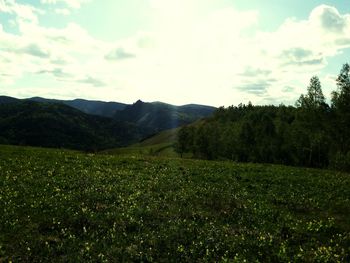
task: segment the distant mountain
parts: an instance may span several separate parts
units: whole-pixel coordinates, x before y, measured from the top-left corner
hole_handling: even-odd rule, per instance
[[[0,96],[0,104],[4,104],[16,102],[20,101],[21,100],[12,97],[4,96]]]
[[[1,96],[0,101],[4,102],[0,104],[0,143],[5,144],[13,144],[37,146],[86,150],[96,150],[127,145],[131,143],[136,142],[150,134],[152,131],[129,123],[87,114],[71,107],[60,103],[46,103],[23,100],[12,101],[12,103],[6,103],[10,101]]]
[[[69,100],[65,100],[49,99],[38,97],[28,98],[27,100],[39,102],[54,103],[61,103],[70,106],[79,110],[85,113],[105,117],[113,117],[116,113],[116,112],[124,109],[127,105],[127,104],[116,102],[109,102],[90,100],[79,99]]]
[[[149,128],[154,130],[158,132],[163,130],[175,128],[183,125],[191,123],[199,119],[204,118],[210,116],[214,112],[216,108],[207,106],[192,104],[181,106],[176,106],[160,102],[146,103],[139,100],[137,102],[131,105],[127,105],[123,110],[116,112],[114,119],[121,121],[126,121],[134,123],[140,126]]]
[[[91,101],[82,99],[68,100],[59,100],[36,97],[27,99],[18,99],[0,95],[0,143],[17,144],[51,147],[60,147],[85,150],[90,149],[101,149],[118,147],[132,144],[161,131],[174,128],[197,121],[212,114],[215,109],[214,107],[192,104],[181,106],[176,106],[160,102],[146,103],[139,100],[131,105],[114,102]]]
[[[131,105],[117,102],[107,102],[81,99],[67,100],[48,99],[39,97],[33,97],[23,100],[48,103],[57,103],[67,105],[88,114],[112,118],[121,121],[125,121],[136,124],[139,126],[146,127],[152,129],[156,132],[164,130],[178,127],[182,125],[191,123],[199,119],[207,117],[213,113],[216,108],[209,106],[191,104],[180,106],[176,106],[160,102],[147,103],[140,100]],[[22,100],[5,96],[0,96],[0,104],[14,102]]]

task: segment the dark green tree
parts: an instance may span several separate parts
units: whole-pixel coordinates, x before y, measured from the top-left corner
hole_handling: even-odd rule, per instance
[[[178,136],[176,145],[175,146],[176,151],[180,154],[181,158],[183,157],[183,153],[187,152],[191,150],[193,146],[193,128],[188,126],[184,126],[178,131],[177,136]]]
[[[337,85],[338,89],[332,93],[332,108],[334,116],[332,123],[333,128],[334,140],[334,146],[332,150],[333,166],[339,169],[349,169],[350,165],[350,65],[347,63],[343,65],[343,66],[336,80]]]
[[[333,92],[332,95],[332,105],[337,108],[343,111],[349,109],[350,105],[350,66],[348,63],[344,64],[336,80],[338,90]]]
[[[302,160],[301,165],[316,166],[324,166],[325,159],[328,159],[327,155],[328,153],[328,143],[326,128],[325,124],[326,120],[325,121],[328,106],[325,102],[325,98],[323,94],[320,80],[317,76],[313,76],[310,80],[310,84],[307,88],[307,95],[301,95],[296,104],[298,108],[296,121],[293,126],[295,130],[295,138],[297,145],[297,149]]]
[[[325,98],[322,91],[320,79],[316,76],[314,76],[310,79],[310,83],[307,89],[307,94],[305,95],[301,95],[297,102],[297,107],[305,108],[306,109],[316,109],[323,106],[325,103]]]

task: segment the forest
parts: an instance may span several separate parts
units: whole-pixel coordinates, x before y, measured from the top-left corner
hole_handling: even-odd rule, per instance
[[[270,163],[298,166],[328,168],[350,172],[350,66],[347,62],[341,69],[336,79],[337,90],[333,91],[330,106],[326,101],[319,78],[315,75],[311,79],[306,94],[302,94],[293,106],[254,106],[250,103],[227,107],[221,107],[209,118],[184,127],[178,132],[177,150],[180,154],[191,153],[195,158],[232,160],[239,162]]]

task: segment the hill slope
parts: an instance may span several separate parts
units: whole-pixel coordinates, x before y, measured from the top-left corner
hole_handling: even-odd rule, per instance
[[[53,147],[59,147],[88,150],[101,149],[126,145],[139,140],[151,132],[146,129],[141,129],[135,125],[97,116],[89,115],[63,104],[41,103],[30,101],[21,101],[13,103],[0,104],[0,143]]]
[[[68,101],[48,99],[37,97],[23,100],[5,96],[0,96],[0,136],[0,143],[18,144],[53,147],[64,147],[78,149],[100,149],[124,146],[164,130],[175,128],[198,120],[212,114],[215,109],[214,107],[193,104],[181,106],[176,106],[159,102],[147,103],[139,101],[131,105],[111,102],[89,101],[79,99]],[[171,151],[173,156],[173,142],[176,136],[172,135],[172,144],[166,144],[172,147]],[[104,118],[97,115],[109,116],[113,115],[114,118]],[[166,145],[157,145],[156,148],[163,147]],[[143,147],[142,144],[136,147]]]
[[[156,131],[160,131],[175,128],[187,124],[191,123],[199,119],[210,116],[215,111],[214,107],[199,105],[193,105],[195,104],[180,106],[176,106],[159,102],[147,103],[139,100],[135,103],[131,105],[126,106],[122,111],[117,112],[114,118],[121,121],[129,121],[141,126],[150,128]]]
[[[177,134],[179,127],[174,129],[166,130],[150,136],[137,143],[130,145],[130,146],[112,149],[108,149],[102,152],[104,153],[121,155],[120,154],[126,155],[124,154],[133,155],[151,156],[172,157],[180,157],[180,155],[176,152],[175,147],[177,140]]]
[[[65,100],[47,99],[39,97],[32,97],[34,98],[30,98],[27,100],[39,102],[54,103],[62,103],[77,109],[85,113],[105,117],[113,117],[116,113],[116,112],[124,109],[127,104],[116,102],[109,102],[90,100],[79,99],[69,100]]]
[[[0,96],[0,104],[4,104],[18,102],[19,100],[20,99],[12,98],[14,97],[4,96]]]
[[[181,106],[176,106],[160,102],[146,103],[139,100],[135,103],[131,105],[117,102],[109,102],[89,100],[80,99],[68,100],[49,99],[38,97],[33,97],[24,100],[54,104],[63,104],[74,108],[88,114],[104,117],[113,118],[116,120],[129,122],[148,129],[152,129],[154,133],[164,130],[175,128],[183,125],[188,124],[211,115],[217,109],[214,107],[194,104],[190,104]],[[0,104],[21,101],[20,99],[4,96],[0,96]]]

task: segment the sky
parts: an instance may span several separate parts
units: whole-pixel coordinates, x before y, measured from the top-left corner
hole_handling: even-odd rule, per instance
[[[132,103],[139,99],[150,102],[159,101],[179,105],[193,103],[217,106],[228,106],[251,102],[255,105],[280,104],[293,105],[301,94],[305,93],[311,77],[317,75],[320,79],[325,96],[329,101],[331,92],[337,88],[335,80],[343,64],[350,62],[350,0],[333,0],[329,1],[307,0],[285,1],[281,0],[86,0],[0,0],[0,94],[20,98],[39,96],[47,98],[66,99],[82,98],[86,99]]]

